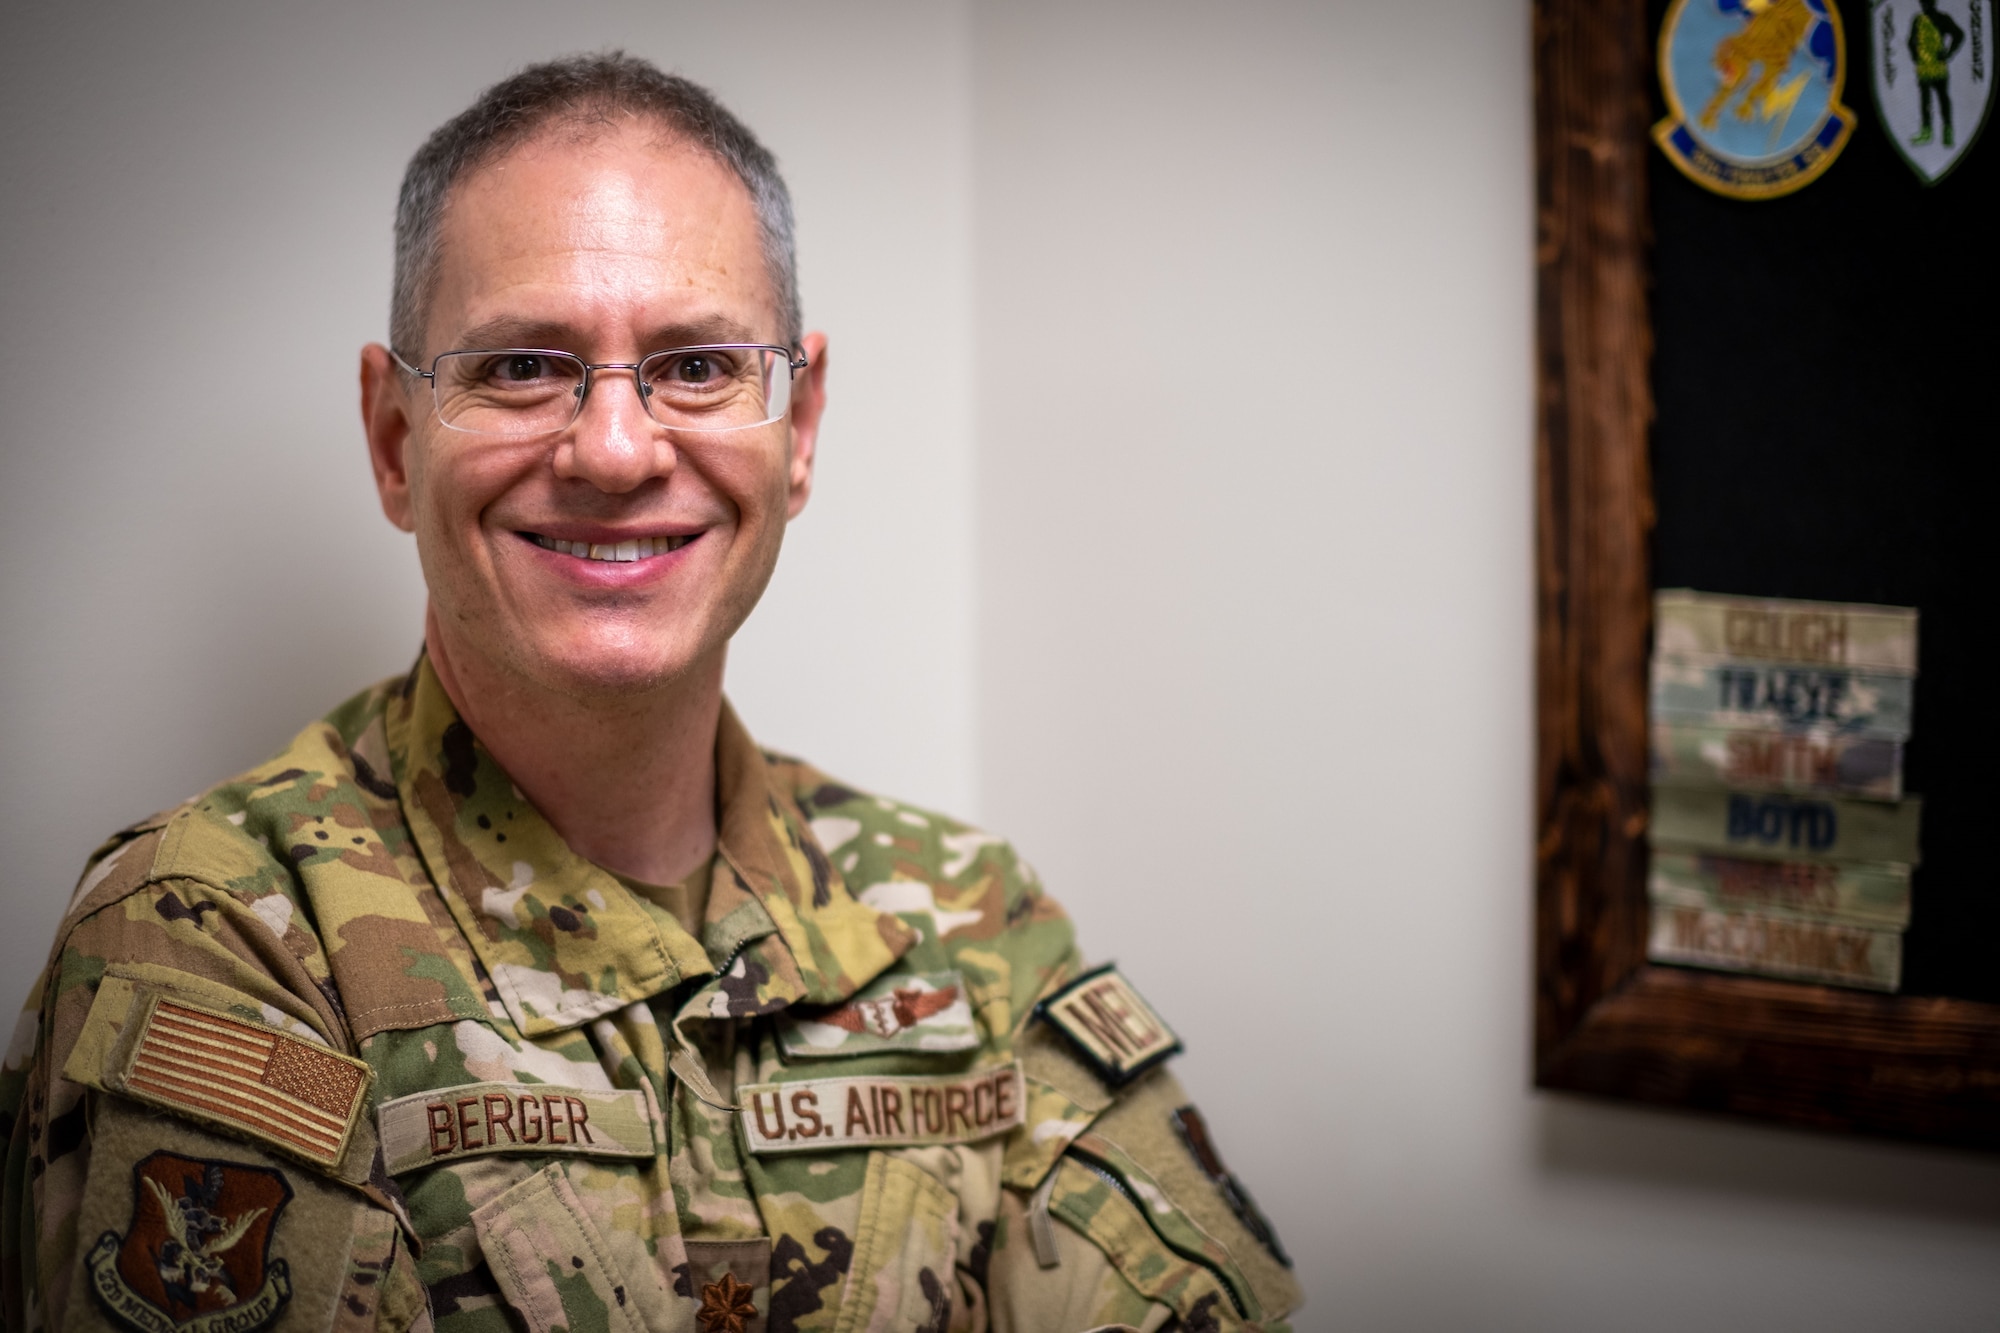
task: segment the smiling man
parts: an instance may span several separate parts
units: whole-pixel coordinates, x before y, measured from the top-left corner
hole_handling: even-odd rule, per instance
[[[414,536],[431,597],[416,667],[351,699],[261,767],[111,838],[86,869],[0,1080],[10,1132],[0,1256],[8,1328],[586,1330],[1281,1328],[1298,1295],[1281,1250],[1167,1069],[1173,1032],[1115,970],[1085,966],[1062,914],[1006,844],[945,818],[859,792],[755,746],[722,697],[726,648],[772,576],[786,526],[808,500],[827,385],[827,340],[799,324],[788,196],[768,152],[704,90],[614,54],[550,62],[498,84],[417,152],[400,196],[390,344],[362,352],[362,413],[383,512]]]

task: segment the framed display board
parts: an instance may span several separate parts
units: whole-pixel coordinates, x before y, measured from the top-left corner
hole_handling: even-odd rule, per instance
[[[1537,611],[1538,795],[1535,1072],[1537,1086],[1967,1146],[2000,1147],[2000,710],[1987,683],[2000,663],[2000,517],[1986,456],[2000,439],[2000,401],[1991,390],[2000,288],[2000,139],[1960,148],[1947,176],[1927,178],[1908,126],[1891,126],[1870,88],[1872,54],[1899,60],[1915,0],[1807,0],[1842,21],[1850,133],[1782,197],[1729,198],[1705,188],[1653,138],[1677,112],[1663,91],[1657,45],[1670,0],[1536,0],[1535,39],[1538,242]],[[1890,994],[1648,963],[1649,660],[1656,589],[1914,606],[1923,637],[1905,779],[1923,797],[1922,862],[1914,873],[1899,989]],[[1959,134],[1978,131],[1961,91]],[[1730,11],[1740,0],[1678,0]]]

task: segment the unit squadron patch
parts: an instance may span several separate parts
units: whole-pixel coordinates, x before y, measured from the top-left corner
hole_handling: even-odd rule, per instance
[[[1082,975],[1037,1005],[1036,1014],[1061,1032],[1106,1082],[1117,1088],[1183,1049],[1178,1037],[1110,963]]]
[[[1982,129],[1992,100],[1993,82],[1990,47],[1994,15],[1992,0],[1875,0],[1871,14],[1873,91],[1885,133],[1898,153],[1926,185],[1938,183],[1963,159]]]
[[[85,1260],[91,1288],[110,1316],[144,1333],[250,1333],[270,1326],[283,1311],[292,1294],[287,1263],[269,1258],[269,1245],[280,1215],[292,1196],[291,1186],[277,1170],[229,1161],[190,1158],[164,1151],[151,1154],[134,1166],[134,1205],[126,1232],[104,1231]]]
[[[1653,128],[1655,140],[1673,163],[1694,182],[1721,195],[1746,199],[1770,198],[1798,190],[1825,172],[1845,146],[1855,124],[1855,114],[1839,102],[1846,73],[1845,39],[1834,0],[1673,0],[1662,26],[1658,50],[1659,74],[1670,114]]]

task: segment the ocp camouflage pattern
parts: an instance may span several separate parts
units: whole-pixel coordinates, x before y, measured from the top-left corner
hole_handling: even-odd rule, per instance
[[[366,691],[302,733],[274,760],[111,839],[90,860],[0,1074],[0,1130],[10,1138],[0,1226],[0,1305],[8,1328],[119,1327],[87,1290],[82,1261],[100,1231],[133,1212],[132,1166],[154,1150],[283,1172],[296,1194],[268,1245],[294,1293],[270,1327],[445,1330],[895,1329],[1286,1328],[1298,1287],[1172,1137],[1170,1115],[1187,1100],[1164,1068],[1113,1093],[1031,1015],[1035,1003],[1082,969],[1068,920],[1005,842],[936,815],[846,788],[800,762],[761,753],[726,706],[716,742],[720,838],[701,937],[565,845],[476,741],[423,659],[409,675]],[[268,1141],[136,1103],[116,1091],[132,1015],[149,994],[307,1038],[367,1062],[373,1083],[340,1162],[315,1167]],[[750,1153],[735,1090],[825,1080],[986,1079],[1018,1060],[1022,1070],[1019,1128],[983,1133],[965,1116],[927,1146]],[[1057,1263],[1030,1243],[1034,1209],[1060,1222]]]

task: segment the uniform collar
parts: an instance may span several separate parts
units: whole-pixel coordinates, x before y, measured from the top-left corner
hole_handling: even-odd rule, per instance
[[[492,980],[506,1014],[526,1037],[565,1030],[726,966],[711,1013],[718,1017],[770,1011],[800,1001],[817,1004],[843,1001],[902,955],[916,939],[909,926],[856,900],[817,842],[802,811],[725,702],[717,732],[718,850],[702,946],[669,915],[572,850],[524,797],[459,717],[425,655],[388,709],[388,740],[404,815],[440,894]]]

